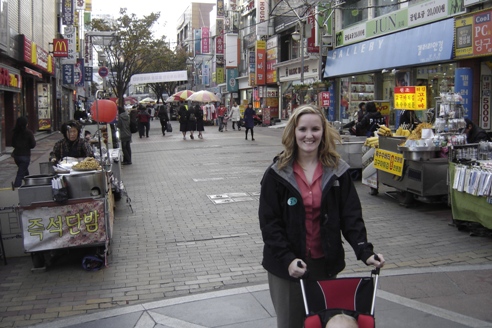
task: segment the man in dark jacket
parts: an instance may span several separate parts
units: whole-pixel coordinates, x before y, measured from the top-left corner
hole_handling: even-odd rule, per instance
[[[380,125],[385,124],[385,120],[381,113],[378,111],[374,102],[368,102],[366,105],[366,109],[367,113],[364,116],[361,121],[356,124],[356,135],[361,136],[371,136],[374,131],[377,130],[379,124]]]
[[[481,141],[490,141],[490,140],[486,132],[470,120],[466,118],[465,120],[466,124],[466,127],[464,131],[467,137],[467,143],[478,143]]]
[[[160,120],[161,128],[163,136],[165,136],[165,135],[167,128],[167,122],[169,122],[169,117],[166,106],[162,105],[159,108],[158,112],[158,116]]]
[[[131,144],[132,138],[132,134],[130,130],[130,117],[126,110],[122,106],[118,106],[118,111],[119,113],[117,126],[119,130],[119,135],[121,143],[121,146],[123,154],[123,160],[122,165],[132,165]]]

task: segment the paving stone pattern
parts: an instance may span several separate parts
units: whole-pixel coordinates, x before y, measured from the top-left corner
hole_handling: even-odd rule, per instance
[[[66,317],[134,304],[215,290],[266,283],[266,275],[261,265],[262,242],[257,219],[258,200],[255,195],[253,201],[237,201],[224,204],[216,204],[210,200],[210,195],[245,193],[256,195],[260,189],[260,180],[265,169],[281,149],[281,129],[255,128],[255,141],[244,140],[244,132],[232,131],[220,133],[213,127],[207,127],[203,140],[182,140],[177,123],[173,122],[175,132],[161,136],[158,121],[152,121],[150,138],[139,139],[135,134],[132,145],[133,165],[122,167],[122,175],[134,212],[125,204],[125,197],[116,204],[116,216],[108,268],[94,272],[82,271],[80,258],[88,249],[60,253],[46,272],[32,273],[30,257],[10,258],[7,266],[0,265],[0,327],[20,327]],[[384,194],[384,185],[377,196],[369,196],[368,188],[356,182],[363,206],[369,238],[385,256],[388,262],[385,270],[408,268],[477,264],[490,264],[492,260],[491,238],[475,238],[451,225],[451,209],[446,205],[421,203],[411,208],[402,207],[393,199]],[[38,166],[37,161],[45,161],[53,143],[60,138],[57,134],[38,142],[31,167]],[[1,161],[0,187],[7,188],[16,169],[11,158]],[[369,274],[369,268],[356,260],[352,250],[347,248],[347,265],[345,273],[363,272]]]

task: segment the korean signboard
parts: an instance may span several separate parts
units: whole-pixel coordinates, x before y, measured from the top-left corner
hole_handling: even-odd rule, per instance
[[[394,109],[411,110],[427,110],[427,94],[425,86],[404,86],[400,87],[394,87]]]
[[[492,54],[492,10],[475,13],[455,20],[455,57],[460,58],[482,56],[486,56]]]
[[[381,149],[376,149],[375,151],[373,163],[375,168],[389,173],[398,176],[402,176],[403,171],[403,167],[404,161],[403,154],[397,153],[392,152]]]
[[[54,207],[30,207],[21,209],[20,214],[23,229],[24,239],[24,247],[27,252],[31,252],[89,245],[105,244],[108,234],[108,228],[105,220],[104,199],[95,199],[88,201],[71,203]]]
[[[75,15],[74,14],[74,7],[75,9],[74,2],[76,0],[62,0],[62,24],[65,25],[73,25],[74,23],[74,19]]]
[[[266,83],[266,42],[264,41],[257,41],[256,46],[256,85],[265,85]]]
[[[210,32],[209,27],[202,27],[201,30],[202,33],[201,38],[201,45],[202,53],[206,54],[210,52]]]
[[[473,76],[473,72],[471,68],[462,67],[460,68],[456,68],[455,72],[455,76],[454,83],[455,92],[459,93],[462,97],[463,101],[462,102],[464,117],[467,118],[472,119],[472,108],[471,110],[472,102],[472,90]]]
[[[492,80],[492,75],[483,75],[481,83],[481,91],[480,116],[481,114],[480,122],[480,126],[482,129],[489,130],[491,127],[491,112],[490,114],[491,108],[491,102]]]

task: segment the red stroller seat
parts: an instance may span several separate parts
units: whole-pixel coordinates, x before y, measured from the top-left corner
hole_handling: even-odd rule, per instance
[[[306,318],[304,324],[304,328],[324,328],[329,319],[337,314],[343,313],[352,316],[357,319],[359,328],[375,328],[374,307],[379,273],[379,269],[374,269],[370,277],[364,277],[342,278],[317,281],[301,280],[301,284],[306,314]]]

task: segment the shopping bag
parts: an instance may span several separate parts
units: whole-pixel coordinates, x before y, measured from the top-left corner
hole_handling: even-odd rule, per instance
[[[170,122],[167,122],[166,131],[168,132],[172,132],[172,126]]]

